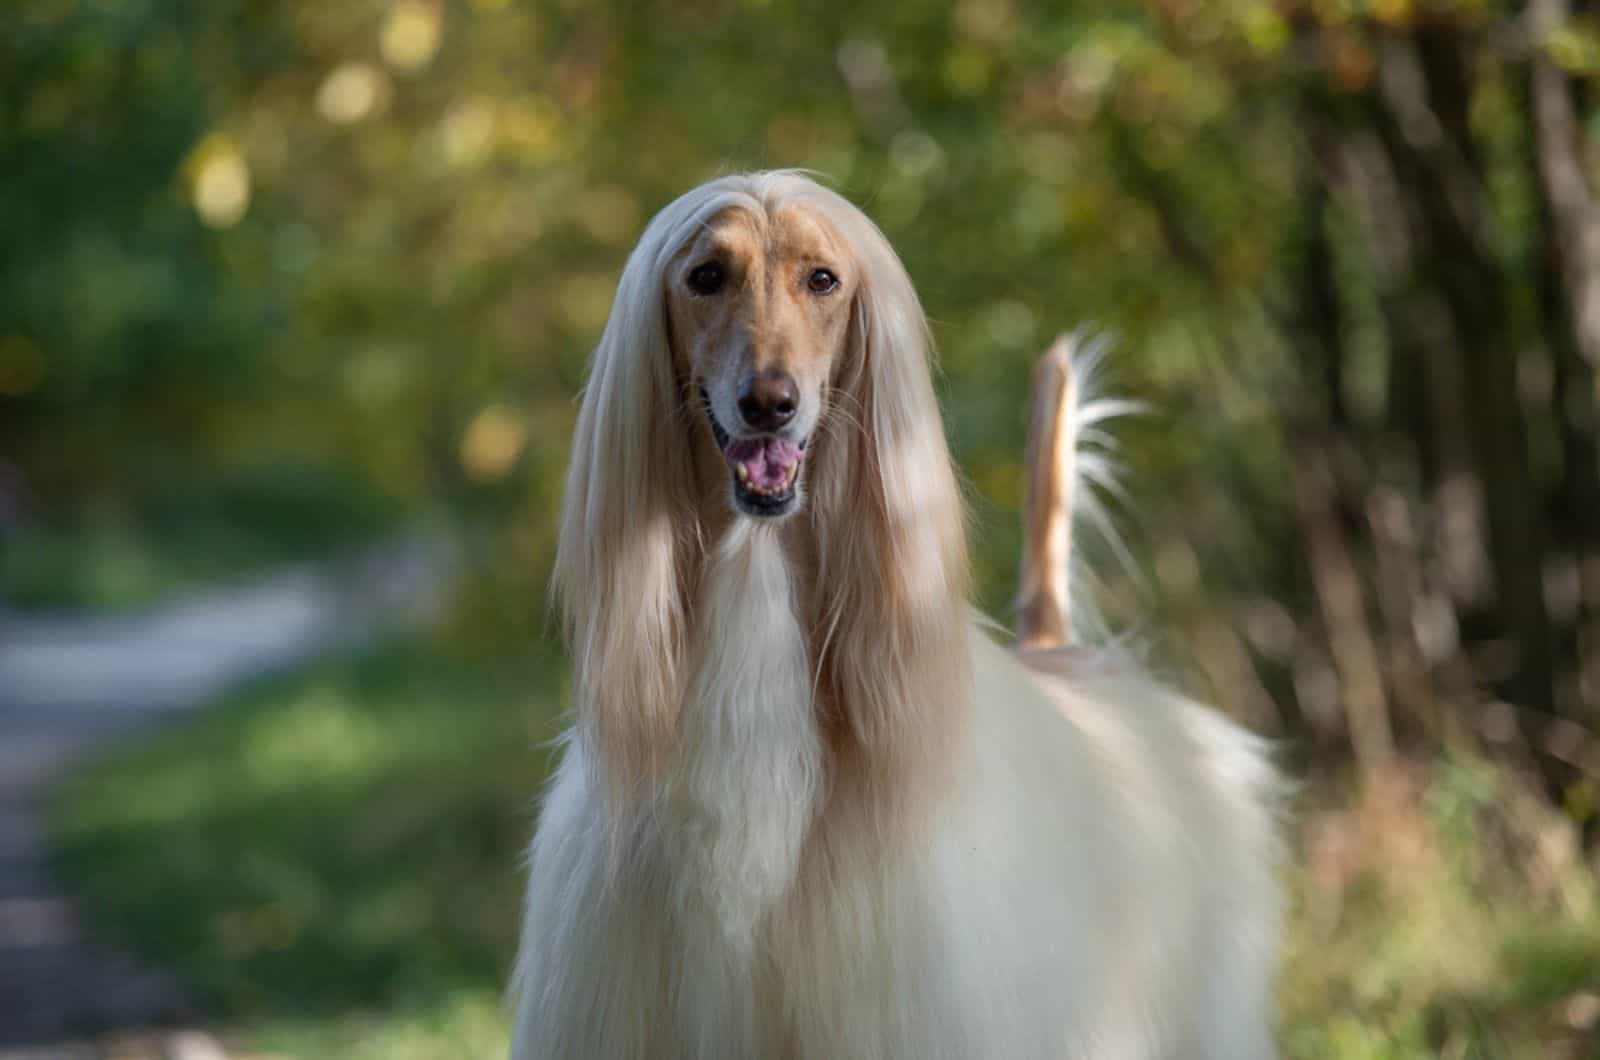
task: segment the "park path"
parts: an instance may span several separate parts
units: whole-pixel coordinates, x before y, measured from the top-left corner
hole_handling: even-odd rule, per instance
[[[229,686],[398,629],[424,625],[441,611],[455,555],[446,537],[419,530],[336,562],[284,571],[247,584],[196,593],[140,615],[114,618],[31,618],[0,613],[0,1060],[96,1060],[108,1056],[216,1060],[226,1056],[211,1037],[191,1028],[199,1015],[179,980],[93,938],[49,868],[43,815],[52,790],[67,773],[129,734],[198,710]]]

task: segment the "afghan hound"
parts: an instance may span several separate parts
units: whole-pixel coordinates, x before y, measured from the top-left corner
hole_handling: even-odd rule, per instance
[[[1255,1060],[1271,1056],[1270,991],[1278,911],[1272,771],[1256,738],[1154,681],[1122,652],[1069,645],[1065,574],[1076,465],[1073,442],[1096,409],[1081,397],[1065,350],[1045,362],[1034,421],[1020,649],[1005,648],[970,606],[965,517],[932,383],[927,325],[910,278],[878,227],[841,196],[792,171],[718,178],[679,197],[653,218],[626,264],[583,396],[566,485],[553,585],[575,669],[575,722],[539,812],[515,985],[514,1060],[937,1060],[1057,1058]]]

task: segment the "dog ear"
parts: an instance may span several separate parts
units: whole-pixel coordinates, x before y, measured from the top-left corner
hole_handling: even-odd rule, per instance
[[[613,792],[630,790],[661,766],[673,738],[678,707],[684,620],[684,553],[692,519],[691,460],[679,410],[681,400],[668,338],[663,273],[686,206],[681,199],[655,217],[625,266],[605,330],[594,353],[573,439],[552,587],[575,666],[579,738],[591,742]]]
[[[823,696],[839,742],[858,757],[865,775],[907,791],[907,774],[939,760],[970,699],[968,664],[968,574],[963,510],[931,379],[930,344],[925,318],[910,279],[882,233],[854,207],[828,192],[828,213],[853,246],[860,278],[853,308],[851,348],[846,351],[833,396],[838,425],[826,434],[812,478],[821,585],[816,641]]]

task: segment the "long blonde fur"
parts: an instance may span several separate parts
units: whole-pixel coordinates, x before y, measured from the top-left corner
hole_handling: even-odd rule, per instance
[[[1277,910],[1271,772],[1256,741],[1221,717],[1161,687],[1113,652],[1002,650],[970,611],[962,507],[931,381],[928,332],[912,283],[881,232],[848,201],[795,173],[725,177],[689,192],[653,218],[629,259],[591,369],[574,439],[554,582],[576,673],[576,725],[545,798],[530,855],[528,900],[517,967],[513,1060],[718,1058],[1263,1060],[1272,1054],[1268,1003]],[[798,205],[841,236],[860,281],[805,468],[809,505],[783,522],[740,516],[696,474],[696,447],[709,445],[668,327],[668,278],[683,247],[726,209],[774,212]]]
[[[674,254],[710,218],[735,205],[769,210],[799,198],[825,215],[853,244],[865,277],[853,311],[851,349],[837,383],[828,431],[813,459],[811,515],[820,561],[834,590],[812,620],[819,680],[842,747],[857,755],[863,776],[898,779],[933,767],[968,686],[962,641],[966,627],[967,557],[959,495],[928,370],[929,342],[924,316],[910,279],[879,228],[841,197],[796,174],[781,172],[711,181],[674,202],[652,220],[624,268],[610,318],[595,352],[575,431],[553,581],[577,677],[580,734],[596,748],[618,793],[660,768],[674,740],[690,588],[704,549],[681,406],[682,381],[674,379],[661,275]],[[905,620],[882,622],[886,606]]]
[[[915,794],[920,784],[934,779],[950,741],[958,737],[971,688],[966,650],[968,559],[959,493],[928,368],[930,344],[925,319],[910,279],[880,230],[840,196],[807,183],[804,193],[852,243],[864,279],[852,317],[852,341],[834,399],[842,425],[832,446],[823,441],[812,475],[814,502],[811,510],[821,572],[829,590],[812,621],[825,710],[844,726],[839,748],[853,758],[854,774],[891,796]]]

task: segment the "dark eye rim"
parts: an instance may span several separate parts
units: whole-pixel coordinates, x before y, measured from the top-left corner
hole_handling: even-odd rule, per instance
[[[700,263],[689,270],[685,278],[686,284],[692,293],[703,296],[717,293],[725,285],[725,271],[721,263],[713,260]]]
[[[818,295],[824,295],[831,294],[839,288],[840,280],[833,270],[823,267],[819,267],[812,270],[807,277],[806,284],[811,292]]]

